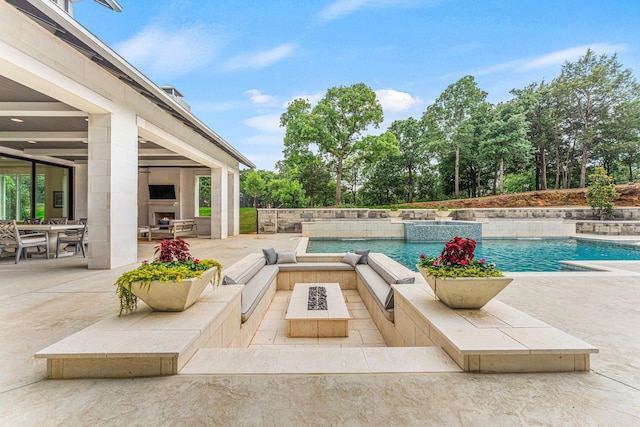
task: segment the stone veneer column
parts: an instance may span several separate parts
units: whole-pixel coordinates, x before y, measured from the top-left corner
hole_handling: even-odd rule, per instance
[[[211,170],[211,202],[212,206],[211,213],[211,239],[216,238],[223,239],[228,237],[228,207],[229,203],[228,196],[228,168],[225,166]]]
[[[89,269],[111,269],[137,261],[137,198],[138,162],[136,117],[133,112],[125,111],[114,114],[94,114],[89,116],[88,134],[89,138],[88,151],[88,192],[87,196],[89,237]]]

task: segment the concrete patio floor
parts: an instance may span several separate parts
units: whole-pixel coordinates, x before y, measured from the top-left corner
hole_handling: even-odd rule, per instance
[[[194,375],[138,379],[104,380],[45,380],[45,361],[33,358],[33,353],[117,311],[114,280],[132,265],[110,271],[86,270],[87,261],[80,256],[58,259],[28,259],[15,265],[12,258],[2,258],[0,267],[0,426],[110,425],[320,425],[599,425],[640,425],[640,262],[598,262],[614,272],[517,273],[511,285],[496,298],[601,349],[591,357],[591,372],[559,374],[440,374],[318,375],[240,375],[228,376]],[[200,258],[215,258],[228,266],[246,254],[272,246],[279,250],[293,250],[298,242],[299,234],[237,236],[224,240],[190,240],[193,254]],[[153,258],[154,243],[139,244],[140,260]]]

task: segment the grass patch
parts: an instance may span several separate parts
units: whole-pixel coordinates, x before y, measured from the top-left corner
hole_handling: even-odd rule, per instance
[[[253,208],[240,208],[240,234],[251,234],[257,232],[257,209]],[[211,217],[211,207],[199,207],[199,217]]]
[[[251,234],[257,232],[257,208],[240,208],[240,234]]]

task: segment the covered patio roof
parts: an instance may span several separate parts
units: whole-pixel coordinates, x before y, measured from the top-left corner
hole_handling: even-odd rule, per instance
[[[10,79],[0,75],[0,146],[10,150],[5,152],[28,157],[49,157],[71,163],[86,160],[88,155],[87,113]],[[137,70],[101,41],[52,3],[47,1],[6,0],[40,25],[84,55],[173,117],[177,121],[202,137],[240,163],[254,169],[254,164],[196,117],[176,99]],[[152,135],[138,135],[139,166],[199,166],[197,162],[163,147],[153,140]]]

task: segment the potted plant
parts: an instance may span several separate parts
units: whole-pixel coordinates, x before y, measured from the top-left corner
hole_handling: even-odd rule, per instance
[[[447,206],[441,206],[437,208],[435,212],[436,220],[444,220],[444,219],[449,217],[452,212],[452,211],[449,210]]]
[[[435,294],[443,303],[452,308],[478,309],[482,307],[506,287],[513,279],[504,277],[502,272],[496,268],[495,264],[487,262],[484,258],[476,260],[474,256],[476,241],[470,238],[456,237],[446,243],[439,257],[431,257],[421,254],[417,265],[418,269],[425,278]]]
[[[189,244],[180,237],[174,240],[164,240],[155,249],[155,253],[159,255],[151,261],[145,261],[136,269],[124,273],[116,280],[117,291],[120,301],[120,309],[119,316],[130,313],[136,310],[139,297],[155,311],[182,311],[195,303],[208,284],[217,285],[220,280],[222,266],[217,260],[194,258],[189,251]]]
[[[396,218],[400,216],[402,212],[403,211],[399,210],[396,204],[392,204],[391,203],[390,208],[388,213],[390,218]]]

